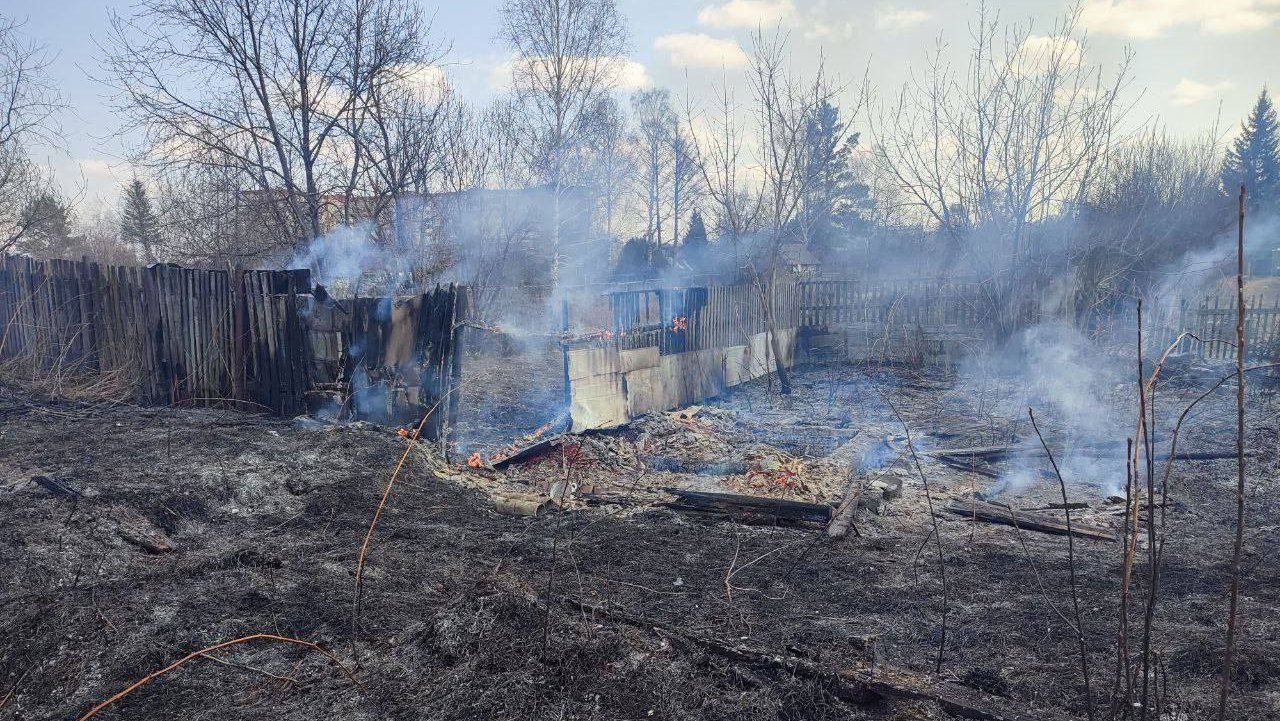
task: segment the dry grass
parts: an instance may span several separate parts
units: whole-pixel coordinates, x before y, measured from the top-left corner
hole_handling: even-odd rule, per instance
[[[104,369],[93,368],[88,358],[78,358],[72,355],[77,336],[61,337],[48,329],[38,329],[21,348],[14,350],[12,341],[16,319],[9,319],[0,335],[0,383],[20,387],[32,393],[52,399],[91,403],[122,403],[132,399],[140,383],[139,370],[141,363],[125,362],[114,368]]]

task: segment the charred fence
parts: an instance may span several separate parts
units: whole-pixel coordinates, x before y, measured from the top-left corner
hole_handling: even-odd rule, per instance
[[[336,300],[314,297],[308,270],[201,270],[161,264],[141,268],[102,265],[91,261],[46,260],[3,255],[0,264],[0,363],[24,363],[34,371],[86,376],[110,374],[128,388],[132,401],[143,404],[232,404],[257,407],[284,416],[316,411],[396,423],[418,418],[429,408],[442,405],[425,430],[434,437],[447,425],[457,402],[444,403],[460,372],[460,353],[455,330],[465,311],[465,294],[452,285],[405,298]]]
[[[733,386],[769,373],[775,366],[775,353],[786,367],[793,364],[799,317],[796,284],[782,281],[763,288],[754,284],[631,290],[606,293],[594,302],[566,308],[565,381],[574,430],[617,426],[645,413],[674,408],[716,395]]]

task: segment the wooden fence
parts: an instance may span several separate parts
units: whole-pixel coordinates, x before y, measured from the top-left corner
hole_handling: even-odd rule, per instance
[[[824,328],[861,324],[921,328],[932,333],[951,327],[971,330],[980,335],[996,321],[996,305],[987,288],[976,282],[936,282],[925,279],[868,284],[855,280],[802,280],[795,286],[801,328]],[[1236,303],[1233,297],[1215,295],[1204,298],[1197,306],[1156,306],[1144,312],[1144,343],[1146,353],[1159,354],[1182,334],[1187,332],[1176,351],[1214,359],[1235,358]],[[1258,295],[1246,300],[1246,354],[1252,359],[1269,360],[1280,358],[1280,296],[1267,300]],[[1035,324],[1053,313],[1039,291],[1033,288],[1024,293],[1008,311],[1016,328]],[[1119,314],[1088,330],[1094,336],[1103,337],[1136,327],[1132,314]]]
[[[1182,326],[1197,337],[1184,340],[1180,350],[1214,359],[1234,359],[1236,355],[1236,326],[1238,313],[1236,299],[1216,295],[1203,299],[1197,308],[1188,312],[1190,322]],[[1272,361],[1280,358],[1280,296],[1267,303],[1260,296],[1246,298],[1245,317],[1245,349],[1247,358]]]
[[[957,326],[977,329],[995,324],[998,306],[989,288],[978,282],[946,282],[929,279],[916,279],[870,283],[847,279],[802,280],[796,285],[800,326],[808,328],[824,328],[861,323],[910,325],[931,328]],[[1033,324],[1041,315],[1040,292],[1024,293],[1008,311],[1021,322]]]
[[[313,295],[308,271],[240,271],[202,270],[159,264],[144,268],[108,266],[89,261],[47,260],[3,255],[0,264],[0,362],[24,361],[37,368],[71,374],[113,374],[132,390],[133,401],[144,404],[235,403],[257,406],[285,416],[329,408],[344,415],[394,421],[416,418],[450,393],[461,369],[455,330],[465,311],[464,295],[453,285],[410,297],[317,302]],[[429,433],[445,427],[456,402],[447,404],[427,427]],[[386,399],[382,408],[371,399]]]

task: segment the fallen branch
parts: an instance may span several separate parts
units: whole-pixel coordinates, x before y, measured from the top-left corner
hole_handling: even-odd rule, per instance
[[[1081,525],[1077,523],[1069,525],[1055,518],[1042,515],[1014,511],[1005,506],[970,499],[964,501],[954,500],[946,507],[948,511],[978,520],[1007,525],[1016,525],[1021,528],[1059,535],[1069,535],[1097,540],[1115,541],[1114,534],[1111,530]]]
[[[656,621],[566,596],[563,600],[567,606],[593,617],[615,620],[643,630],[656,633],[678,646],[699,650],[755,668],[781,671],[789,675],[825,682],[837,698],[862,705],[876,697],[932,701],[952,715],[987,721],[1064,721],[1070,717],[1040,709],[1008,709],[1014,702],[968,688],[940,681],[929,676],[882,664],[861,663],[852,668],[840,670],[828,668],[809,660],[789,655],[777,654],[675,629]]]
[[[272,634],[258,633],[223,642],[191,653],[160,670],[150,673],[94,707],[77,720],[85,721],[109,706],[160,676],[164,675],[195,658],[202,657],[216,650],[258,639],[296,644],[321,654],[336,664],[357,688],[362,686],[349,669],[334,655],[312,642]]]

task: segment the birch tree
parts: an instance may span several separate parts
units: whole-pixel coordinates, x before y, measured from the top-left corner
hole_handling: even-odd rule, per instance
[[[507,0],[502,12],[502,36],[515,56],[512,66],[514,88],[522,102],[532,143],[531,165],[539,179],[553,189],[553,210],[551,248],[553,285],[558,279],[561,256],[561,206],[563,190],[575,180],[569,164],[590,129],[591,112],[600,100],[614,89],[629,40],[626,24],[614,0]]]

